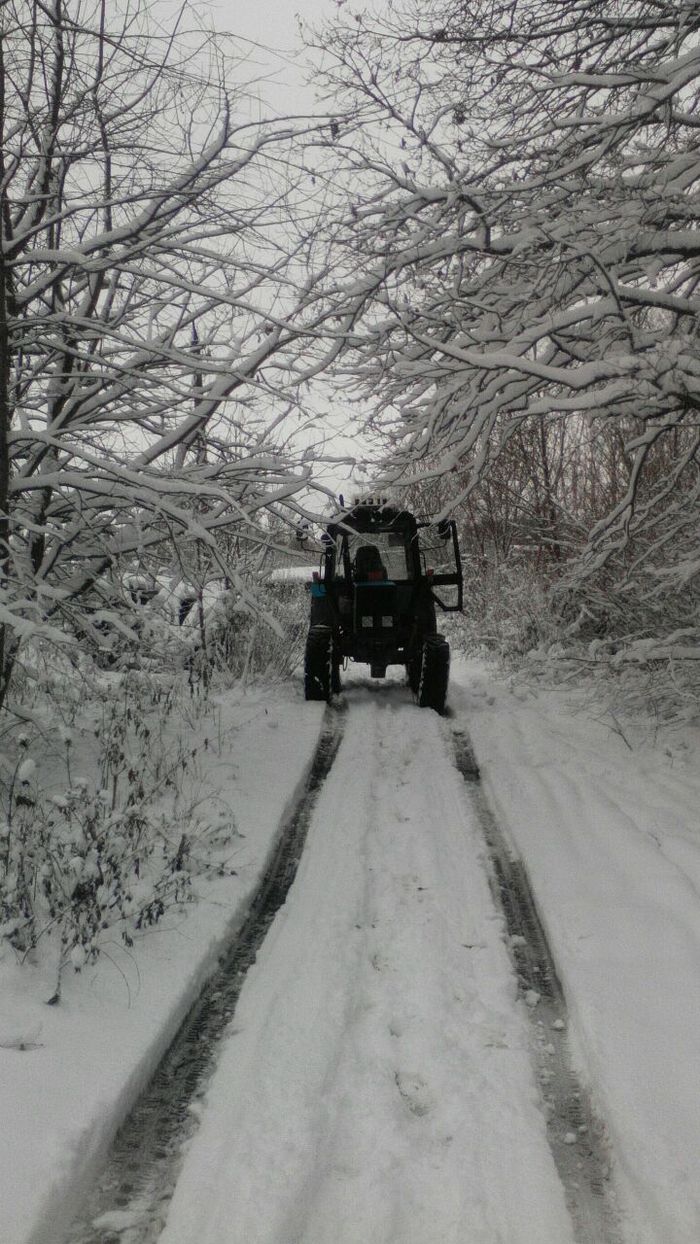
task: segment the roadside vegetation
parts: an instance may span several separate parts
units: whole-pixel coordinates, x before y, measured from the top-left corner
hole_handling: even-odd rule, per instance
[[[451,642],[494,653],[530,675],[603,677],[664,716],[696,720],[700,693],[700,373],[697,357],[700,14],[684,0],[428,0],[340,6],[336,20],[306,39],[320,94],[316,119],[258,119],[235,74],[235,42],[206,31],[186,4],[166,34],[151,7],[133,0],[117,9],[102,0],[5,1],[0,7],[0,520],[0,920],[4,946],[24,961],[50,940],[60,971],[95,956],[110,935],[126,939],[190,896],[193,870],[217,866],[218,821],[192,835],[182,776],[195,766],[199,734],[222,685],[293,674],[300,654],[307,606],[300,587],[270,577],[279,564],[316,561],[314,537],[333,503],[324,481],[325,407],[359,422],[369,447],[359,472],[428,518],[455,517],[465,558],[466,613]],[[294,542],[300,521],[309,535],[306,551]]]
[[[590,665],[664,664],[671,683],[698,695],[699,401],[697,354],[698,280],[697,190],[699,169],[696,119],[700,65],[697,7],[683,2],[515,0],[462,3],[457,0],[399,1],[371,12],[352,12],[316,41],[329,105],[338,113],[318,163],[337,184],[345,177],[349,209],[332,225],[346,276],[335,267],[324,294],[339,312],[336,374],[370,407],[369,424],[387,436],[386,477],[434,512],[458,516],[485,640],[517,657],[536,646],[559,658],[562,646]]]

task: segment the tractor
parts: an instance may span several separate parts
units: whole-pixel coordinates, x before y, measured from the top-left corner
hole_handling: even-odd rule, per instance
[[[323,532],[321,563],[310,584],[310,625],[305,652],[304,683],[306,700],[328,701],[341,690],[340,671],[345,660],[368,664],[372,678],[383,678],[389,665],[404,665],[409,685],[420,706],[444,712],[449,674],[450,653],[448,641],[436,630],[436,605],[445,611],[462,611],[463,581],[455,522],[447,519],[437,524],[417,521],[412,513],[371,497],[341,512]]]

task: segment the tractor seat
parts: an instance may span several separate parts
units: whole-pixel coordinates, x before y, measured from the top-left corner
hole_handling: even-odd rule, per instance
[[[387,580],[387,572],[382,562],[378,549],[373,545],[365,545],[357,548],[354,563],[354,577],[356,582],[379,582]]]

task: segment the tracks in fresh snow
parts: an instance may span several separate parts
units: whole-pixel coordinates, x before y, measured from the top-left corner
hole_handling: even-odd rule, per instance
[[[466,1239],[498,1244],[575,1244],[571,1224],[534,1095],[527,1025],[514,1003],[512,971],[483,865],[483,843],[436,713],[418,711],[403,688],[347,687],[349,709],[341,750],[319,796],[296,880],[240,997],[235,1028],[221,1052],[200,1126],[188,1152],[168,1214],[162,1244],[326,1244],[464,1244]]]
[[[398,692],[380,698],[357,687],[347,718],[331,708],[305,787],[234,943],[188,1016],[150,1084],[116,1138],[106,1169],[65,1244],[153,1244],[163,1229],[188,1142],[194,1138],[222,1038],[228,1028],[229,1079],[217,1072],[216,1123],[203,1124],[187,1159],[166,1231],[167,1240],[248,1240],[254,1222],[257,1240],[323,1244],[332,1236],[407,1244],[461,1241],[471,1232],[486,1240],[570,1239],[569,1222],[529,1084],[527,1041],[509,998],[510,972],[486,881],[478,865],[479,841],[487,842],[492,894],[506,921],[512,960],[533,1025],[536,1066],[547,1116],[548,1137],[578,1244],[620,1244],[608,1190],[605,1147],[569,1054],[565,1000],[521,861],[514,857],[487,806],[468,737],[453,726],[456,767],[470,787],[475,824],[468,829],[462,791],[436,715],[415,712]],[[239,1038],[231,1022],[245,978],[292,885],[312,819],[312,836],[297,882],[238,1011]],[[333,765],[344,734],[343,758]]]
[[[609,1169],[601,1120],[596,1117],[589,1098],[575,1072],[569,1046],[567,1005],[523,862],[515,856],[496,821],[481,788],[478,763],[470,741],[464,731],[453,730],[456,765],[470,789],[489,854],[492,894],[503,912],[520,995],[528,1007],[533,1024],[535,1060],[546,1114],[549,1144],[563,1185],[577,1238],[583,1244],[620,1244],[621,1237],[608,1185]]]
[[[245,977],[294,880],[316,798],[332,766],[342,738],[343,718],[340,711],[330,710],[301,795],[282,832],[267,869],[231,947],[220,957],[220,966],[194,1004],[146,1090],[118,1132],[104,1170],[80,1216],[66,1238],[66,1244],[143,1244],[158,1239],[178,1175],[185,1145],[197,1127],[199,1099],[203,1098],[221,1037],[231,1021]]]

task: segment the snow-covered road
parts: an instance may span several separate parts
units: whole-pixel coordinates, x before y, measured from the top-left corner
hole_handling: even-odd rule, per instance
[[[606,704],[593,686],[557,690],[508,679],[474,661],[456,663],[447,720],[416,708],[406,687],[350,676],[338,705],[304,704],[300,684],[222,693],[219,748],[204,751],[223,806],[236,813],[235,870],[201,882],[201,901],[171,914],[168,927],[66,979],[61,1007],[45,1007],[51,980],[45,967],[0,963],[3,1004],[0,1028],[0,1244],[439,1244],[698,1244],[700,1237],[700,731],[694,721],[672,724],[622,713],[613,685]],[[266,935],[220,1045],[193,1025],[208,1067],[192,1092],[171,1075],[176,1124],[172,1145],[156,1112],[140,1151],[164,1149],[165,1176],[145,1157],[152,1184],[107,1166],[103,1187],[85,1199],[104,1155],[208,977],[214,999],[223,949],[234,951],[251,901],[265,890],[268,865],[304,807],[311,821],[296,878]],[[561,988],[563,1019],[525,968],[541,922]],[[506,877],[521,878],[538,911],[515,935],[503,887]],[[317,756],[342,734],[340,746],[310,814]],[[479,760],[481,783],[464,781],[455,762],[455,746]],[[586,1133],[577,1114],[580,1089],[595,1113]],[[234,1008],[221,993],[222,1027]],[[586,1201],[586,1185],[607,1194]]]
[[[162,1244],[383,1244],[549,1244],[567,1244],[573,1237],[563,1193],[549,1149],[531,1061],[528,1023],[516,1001],[513,971],[486,877],[483,838],[450,755],[446,724],[433,714],[417,712],[402,689],[350,687],[344,741],[316,808],[298,876],[242,992],[234,1023],[209,1089],[207,1106],[175,1192]]]
[[[618,717],[613,688],[607,705],[592,698],[590,691],[539,692],[523,683],[504,687],[471,663],[453,689],[453,706],[459,719],[466,721],[480,761],[485,794],[500,824],[510,831],[514,851],[524,861],[568,1001],[575,1058],[603,1114],[611,1142],[616,1180],[628,1217],[626,1239],[652,1244],[696,1244],[700,1239],[700,778],[697,727],[664,727],[660,720]]]

